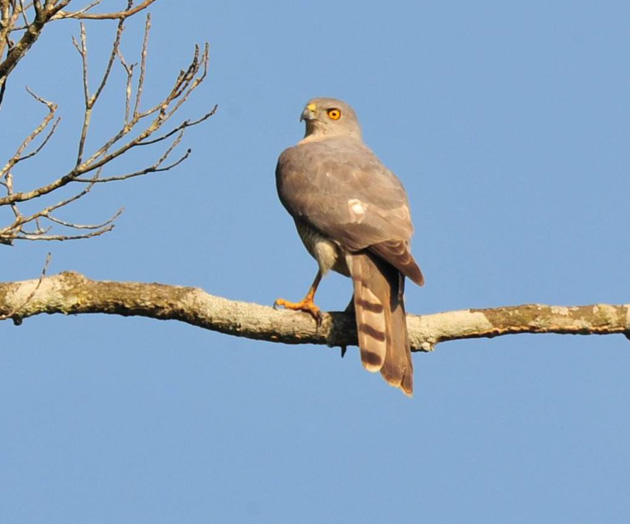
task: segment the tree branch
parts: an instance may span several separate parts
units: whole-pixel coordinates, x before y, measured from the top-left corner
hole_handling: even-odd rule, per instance
[[[123,20],[145,9],[157,0],[146,0],[137,6],[135,7],[131,7],[134,2],[128,2],[128,6],[126,10],[117,12],[93,14],[86,12],[99,4],[101,0],[98,1],[93,3],[77,12],[71,12],[59,11],[55,17],[55,19],[68,19],[72,18],[77,19],[88,19],[95,20],[116,19]]]
[[[35,16],[33,20],[26,28],[19,41],[14,45],[12,45],[4,60],[0,62],[0,84],[3,84],[10,73],[27,53],[40,36],[45,25],[60,11],[69,4],[71,0],[63,0],[58,5],[42,7],[40,2],[34,2]],[[11,23],[7,24],[3,32],[12,30],[19,14],[22,9],[16,9],[11,19]]]
[[[36,280],[0,283],[0,318],[11,317],[17,325],[25,318],[44,313],[80,314],[97,313],[127,316],[142,316],[162,320],[176,320],[207,329],[231,335],[291,344],[314,344],[343,347],[356,344],[355,320],[352,314],[341,312],[328,313],[319,329],[310,315],[286,310],[277,311],[270,307],[212,296],[197,288],[130,282],[93,281],[75,272],[65,272],[54,276]],[[419,316],[407,315],[411,345],[414,351],[431,351],[438,343],[461,339],[499,336],[519,333],[592,334],[624,334],[630,338],[630,304],[622,305],[599,304],[573,307],[538,305],[528,305],[456,311]]]
[[[87,12],[101,4],[101,0],[95,0],[77,12],[62,11],[72,0],[33,1],[24,5],[22,1],[0,0],[0,105],[5,94],[6,78],[36,40],[46,24],[53,20],[68,18],[95,20],[118,19],[117,27],[106,63],[92,91],[89,80],[87,29],[84,23],[80,22],[80,37],[71,39],[81,58],[83,93],[83,120],[78,139],[76,158],[72,165],[63,167],[49,179],[39,182],[39,187],[24,187],[30,180],[17,174],[18,164],[39,154],[45,149],[58,127],[60,120],[56,115],[57,105],[29,92],[36,100],[47,107],[48,113],[41,122],[22,142],[13,156],[0,169],[0,209],[6,205],[11,223],[0,225],[0,245],[11,245],[18,240],[62,241],[95,237],[112,230],[119,211],[103,223],[85,225],[53,215],[85,196],[95,187],[105,183],[118,182],[149,174],[168,172],[187,160],[191,153],[190,148],[178,154],[176,150],[188,129],[204,122],[216,112],[216,106],[198,118],[175,121],[178,112],[207,77],[209,58],[209,46],[195,46],[193,57],[186,67],[180,71],[161,99],[146,109],[141,106],[145,84],[151,17],[146,14],[138,74],[134,76],[137,64],[127,62],[121,48],[126,20],[150,6],[156,0],[145,0],[134,7],[134,0],[125,0],[126,9],[111,13],[91,14]],[[116,61],[122,65],[125,83],[123,121],[115,134],[106,139],[92,151],[88,151],[87,145],[92,126],[93,110],[116,71]],[[119,160],[130,151],[146,146],[153,147],[155,159],[151,164],[123,169]],[[21,40],[15,44],[10,38],[12,31],[24,31]],[[85,187],[68,197],[68,187],[79,183]],[[25,213],[34,199],[41,203],[38,211]],[[21,15],[27,24],[19,29],[16,25]],[[26,11],[33,15],[30,23]]]

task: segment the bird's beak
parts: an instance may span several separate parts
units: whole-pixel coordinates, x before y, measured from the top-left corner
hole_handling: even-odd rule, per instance
[[[315,103],[309,103],[305,108],[301,115],[300,120],[301,121],[305,120],[308,121],[313,120],[315,117],[315,113],[317,108]]]

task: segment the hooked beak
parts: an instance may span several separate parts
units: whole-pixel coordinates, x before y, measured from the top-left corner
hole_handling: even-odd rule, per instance
[[[315,113],[317,108],[315,103],[309,103],[305,108],[301,115],[300,120],[301,121],[305,120],[307,121],[314,120],[315,118]]]

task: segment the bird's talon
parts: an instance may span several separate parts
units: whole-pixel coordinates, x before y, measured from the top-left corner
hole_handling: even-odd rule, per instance
[[[274,303],[274,309],[281,307],[286,309],[308,313],[315,319],[318,327],[323,323],[323,315],[321,311],[314,303],[312,299],[306,298],[299,302],[295,303],[279,298]]]

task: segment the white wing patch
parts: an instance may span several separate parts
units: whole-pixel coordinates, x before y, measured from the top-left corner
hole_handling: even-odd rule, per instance
[[[365,217],[368,205],[357,199],[351,199],[347,201],[349,210],[351,222],[360,224]]]

